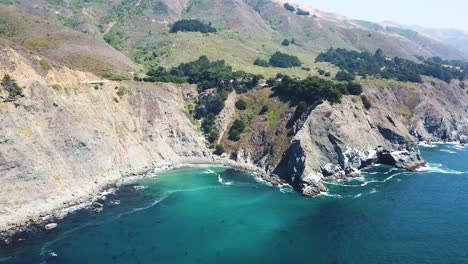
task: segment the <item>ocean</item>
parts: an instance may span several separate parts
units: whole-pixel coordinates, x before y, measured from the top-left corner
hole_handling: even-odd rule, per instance
[[[59,222],[59,227],[50,232],[38,231],[24,234],[24,241],[0,248],[0,263],[294,263],[298,262],[321,263],[468,263],[468,148],[455,145],[439,145],[421,148],[423,158],[429,162],[428,167],[414,172],[405,171],[385,166],[379,166],[363,171],[363,177],[327,184],[330,191],[315,198],[303,197],[287,186],[271,186],[253,175],[226,168],[192,168],[163,172],[158,177],[144,179],[121,187],[106,199],[103,211],[99,213],[84,209],[72,213]]]

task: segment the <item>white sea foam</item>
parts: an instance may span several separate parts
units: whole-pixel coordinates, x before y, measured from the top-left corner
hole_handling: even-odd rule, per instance
[[[456,154],[458,152],[446,149],[442,149],[439,151],[452,154]]]
[[[420,146],[430,148],[428,147],[432,148],[438,146],[434,143],[429,143],[423,141],[422,143],[421,141],[418,145]]]
[[[352,198],[357,198],[362,197],[362,193],[360,193],[356,195]]]
[[[377,193],[378,192],[374,187],[370,192],[370,194]]]
[[[289,193],[293,192],[293,190],[292,186],[291,186],[288,184],[282,184],[278,185],[278,187],[280,191],[280,192],[285,193]]]
[[[322,196],[326,197],[339,198],[340,198],[341,200],[342,196],[338,194],[331,194],[328,192],[323,192],[318,195],[319,197]]]
[[[451,174],[458,174],[456,175],[467,173],[447,168],[444,168],[442,164],[438,163],[430,163],[423,167],[418,169],[417,171],[421,172],[432,173]]]
[[[217,173],[210,169],[206,169],[203,173],[204,174],[217,174]]]

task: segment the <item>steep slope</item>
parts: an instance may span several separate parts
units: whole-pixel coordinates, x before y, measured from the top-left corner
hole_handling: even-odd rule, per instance
[[[53,62],[70,67],[74,69],[89,71],[99,75],[130,78],[131,76],[130,72],[138,70],[136,66],[125,56],[103,41],[99,41],[89,36],[59,25],[52,20],[45,18],[37,17],[20,11],[14,6],[6,6],[0,4],[0,29],[0,40],[3,39],[18,46],[33,52]]]
[[[0,75],[7,73],[16,78],[19,84],[24,87],[24,96],[13,102],[2,102],[0,108],[1,130],[0,149],[0,207],[0,228],[4,229],[16,224],[60,208],[84,201],[108,184],[113,183],[124,176],[137,174],[165,164],[204,161],[210,161],[211,154],[205,146],[205,141],[195,129],[184,110],[184,100],[196,94],[191,86],[175,86],[170,84],[154,85],[131,82],[110,82],[94,86],[86,82],[98,79],[95,75],[63,68],[51,70],[45,76],[29,65],[34,65],[34,61],[7,47],[2,47],[0,51]]]

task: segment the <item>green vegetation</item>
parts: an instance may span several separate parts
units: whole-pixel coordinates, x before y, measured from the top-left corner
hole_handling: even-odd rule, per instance
[[[305,11],[303,10],[298,8],[296,14],[302,16],[309,16],[310,14],[310,12],[309,11]]]
[[[336,73],[335,79],[338,81],[353,81],[355,78],[355,74],[351,73],[347,71],[343,71],[343,70]]]
[[[240,138],[240,134],[245,130],[246,126],[245,122],[239,119],[236,119],[233,124],[229,132],[229,134],[228,139],[232,141],[238,141]]]
[[[39,62],[40,67],[44,70],[46,70],[46,71],[51,69],[52,68],[48,60],[44,59],[41,59]]]
[[[261,115],[267,113],[269,111],[269,107],[267,105],[263,105],[260,112],[258,113]]]
[[[360,97],[365,108],[368,110],[372,107],[372,104],[368,97],[365,95],[361,95]]]
[[[289,46],[290,45],[290,41],[288,39],[284,39],[281,44],[281,45],[285,46]]]
[[[14,4],[14,0],[0,0],[0,4],[9,5],[10,5]]]
[[[293,7],[295,6],[293,6],[288,3],[286,3],[283,5],[285,9],[291,12],[295,12],[297,10]]]
[[[116,29],[116,27],[114,27],[104,36],[104,40],[112,46],[118,50],[122,50],[123,48],[123,42],[122,40],[123,36],[123,32]]]
[[[206,24],[197,19],[191,19],[187,20],[180,20],[174,23],[171,28],[169,32],[174,33],[181,31],[197,32],[206,33],[214,33],[218,31],[210,24]]]
[[[279,96],[282,100],[291,102],[293,105],[297,105],[298,107],[297,111],[303,112],[310,106],[314,106],[326,100],[332,103],[340,103],[343,95],[358,95],[362,93],[362,88],[360,84],[353,82],[341,83],[337,83],[314,76],[301,80],[287,76],[283,76],[281,80],[273,79],[268,80],[269,85],[273,86],[273,90],[277,96]]]
[[[455,61],[445,61],[436,57],[428,59],[419,58],[422,63],[418,63],[397,57],[391,59],[386,57],[380,48],[373,54],[366,52],[349,51],[344,49],[330,49],[320,54],[316,60],[323,62],[329,62],[337,66],[342,69],[342,73],[337,79],[349,80],[350,78],[346,72],[352,74],[359,75],[365,78],[370,75],[387,79],[394,79],[405,82],[422,82],[421,75],[425,75],[440,79],[449,83],[452,79],[466,80],[468,76],[468,64],[463,62]]]
[[[254,65],[262,67],[269,67],[269,62],[266,60],[262,60],[264,59],[257,58],[254,63]]]
[[[1,87],[6,91],[9,92],[9,97],[5,100],[8,101],[13,101],[18,97],[24,96],[23,95],[23,88],[18,85],[15,79],[12,78],[9,74],[5,74],[1,82],[0,83]]]
[[[219,156],[223,154],[225,151],[224,147],[222,145],[218,144],[215,146],[215,150],[214,154],[216,155],[220,155]]]
[[[196,111],[196,117],[201,118],[211,113],[216,115],[223,109],[228,93],[234,90],[238,93],[244,93],[256,87],[259,81],[262,76],[248,73],[241,71],[233,71],[231,67],[225,64],[224,60],[216,61],[211,61],[205,56],[201,56],[198,60],[191,62],[182,64],[168,71],[160,67],[148,71],[147,76],[142,80],[151,82],[158,81],[167,81],[179,83],[187,82],[193,84],[197,84],[199,92],[204,94],[200,98]]]
[[[285,68],[297,67],[301,66],[301,62],[298,58],[297,56],[289,55],[278,51],[271,56],[269,61],[270,65],[274,67]]]
[[[116,94],[121,98],[125,95],[130,93],[130,92],[127,87],[123,86],[118,86],[120,87],[116,87],[117,91]]]
[[[241,110],[246,110],[247,108],[247,102],[245,100],[241,99],[239,99],[235,104],[235,105],[237,109],[243,111]]]

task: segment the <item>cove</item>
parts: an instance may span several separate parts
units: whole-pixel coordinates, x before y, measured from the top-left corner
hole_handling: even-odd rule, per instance
[[[193,168],[165,172],[155,179],[145,179],[122,187],[107,198],[104,210],[100,213],[84,210],[72,213],[60,222],[58,229],[48,233],[40,231],[26,235],[26,241],[0,248],[0,263],[250,263],[292,263],[296,262],[333,263],[468,263],[468,148],[455,145],[438,145],[422,149],[422,155],[429,163],[428,167],[416,172],[403,171],[390,167],[380,166],[364,171],[362,178],[328,184],[329,192],[316,198],[305,198],[287,187],[278,188],[265,183],[249,174],[226,168]],[[136,185],[146,187],[141,190],[134,190]]]

